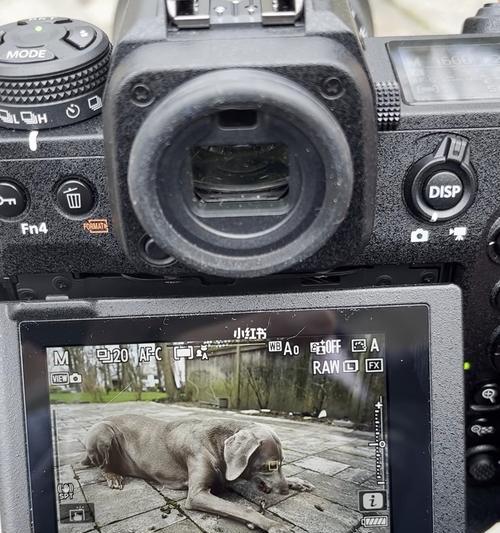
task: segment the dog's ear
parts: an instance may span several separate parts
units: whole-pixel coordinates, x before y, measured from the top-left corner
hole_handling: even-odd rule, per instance
[[[226,465],[226,472],[225,476],[228,481],[233,481],[239,477],[244,471],[247,466],[251,456],[256,451],[260,444],[260,440],[249,429],[244,429],[239,431],[234,435],[225,440],[224,445],[224,457]]]

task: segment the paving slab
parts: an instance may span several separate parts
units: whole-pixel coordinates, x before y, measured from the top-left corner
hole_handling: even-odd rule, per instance
[[[77,463],[73,466],[75,474],[81,486],[84,487],[84,486],[96,483],[104,483],[105,481],[100,469],[96,468],[91,468],[83,466]]]
[[[122,491],[109,489],[99,469],[82,465],[80,461],[85,457],[84,444],[88,430],[92,425],[106,417],[119,414],[140,414],[165,421],[174,420],[188,416],[228,418],[269,425],[276,431],[283,444],[285,462],[282,473],[288,477],[298,477],[316,485],[311,494],[292,491],[287,495],[262,493],[252,484],[241,481],[222,495],[225,500],[264,511],[270,518],[283,522],[288,530],[297,533],[309,532],[350,533],[359,521],[358,504],[358,491],[366,488],[374,476],[373,449],[367,447],[373,435],[330,424],[268,416],[248,416],[237,412],[217,410],[182,404],[163,404],[152,402],[129,402],[117,404],[100,405],[90,404],[60,405],[55,407],[58,422],[60,458],[64,467],[64,475],[76,480],[84,500],[96,505],[97,525],[103,533],[180,533],[189,532],[218,533],[248,533],[247,525],[208,513],[183,509],[187,491],[177,491],[145,480],[126,478]],[[71,531],[65,527],[64,533],[85,533],[82,529]],[[164,514],[160,509],[169,504],[171,512]]]
[[[61,467],[59,471],[59,479],[61,483],[73,485],[73,493],[68,495],[66,499],[61,500],[61,504],[74,505],[86,505],[86,499],[78,480],[71,466],[67,465]],[[89,523],[74,523],[65,525],[64,529],[64,533],[86,533],[90,530],[93,530],[95,523]]]
[[[200,532],[204,533],[202,529],[201,529],[195,524],[190,520],[185,520],[165,528],[158,531],[158,533],[200,533]],[[250,533],[250,530],[247,530],[247,533]]]
[[[304,493],[301,498],[300,503],[292,499],[288,499],[269,509],[270,511],[279,516],[288,522],[292,523],[304,529],[309,533],[344,533],[351,532],[360,525],[361,514],[345,507],[336,504],[310,493]]]
[[[250,529],[247,524],[214,515],[191,510],[185,510],[186,515],[205,533],[249,533]],[[235,493],[228,492],[223,495],[224,499],[237,505],[253,508],[254,510],[259,511],[259,506],[251,504],[239,495]],[[291,533],[302,533],[304,530],[291,523],[284,520],[274,513],[265,512],[265,516],[283,525]],[[258,531],[260,531],[256,528],[251,528]]]
[[[365,482],[373,476],[373,472],[363,469],[353,467],[349,467],[339,473],[337,477],[343,480],[352,482],[356,484],[361,484]]]
[[[372,459],[374,455],[373,448],[368,447],[366,442],[360,442],[358,443],[354,442],[347,446],[343,445],[337,448],[340,451],[352,455],[356,455],[362,457],[369,458],[367,459]]]
[[[366,485],[360,486],[355,484],[338,478],[338,476],[332,477],[323,475],[319,473],[310,471],[303,471],[299,477],[313,484],[315,488],[312,494],[356,511],[359,509],[359,490],[366,490]]]
[[[321,473],[328,476],[333,476],[346,469],[350,466],[347,464],[341,463],[320,457],[315,456],[311,456],[299,460],[294,463],[296,465],[306,469]]]
[[[305,471],[303,468],[295,464],[284,464],[282,467],[282,473],[287,477],[301,477],[301,473]]]
[[[288,495],[278,493],[264,494],[256,488],[255,484],[242,481],[241,482],[237,482],[232,485],[231,489],[248,501],[252,502],[258,506],[263,505],[268,508],[286,499],[293,497],[295,491],[291,491]]]
[[[103,527],[109,524],[137,515],[137,514],[163,506],[166,502],[162,495],[158,492],[145,481],[128,477],[125,481],[123,490],[114,490],[109,488],[105,482],[97,483],[85,486],[84,490],[88,503],[94,503],[96,512],[96,521],[98,526]]]
[[[155,488],[166,500],[177,502],[183,500],[187,497],[187,490],[174,490],[161,484],[152,482],[148,482],[151,486]]]
[[[297,451],[285,448],[283,448],[283,458],[284,456],[283,463],[286,464],[291,463],[308,455],[308,453],[302,452],[302,453]]]
[[[187,520],[185,516],[175,509],[170,509],[166,512],[164,507],[149,511],[101,528],[101,533],[157,533],[174,524]],[[191,523],[191,532],[195,529]]]
[[[375,449],[371,448],[369,453],[369,457],[366,457],[357,453],[347,453],[344,451],[340,451],[337,449],[328,450],[318,453],[318,456],[338,462],[348,464],[351,466],[359,468],[369,469],[373,468],[375,455]]]

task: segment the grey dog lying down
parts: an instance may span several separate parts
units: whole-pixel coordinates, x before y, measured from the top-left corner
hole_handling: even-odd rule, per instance
[[[86,445],[87,456],[83,465],[100,467],[111,489],[123,489],[123,475],[156,481],[172,489],[188,489],[186,508],[212,513],[254,525],[270,533],[284,533],[288,531],[285,527],[250,508],[246,508],[225,500],[213,494],[212,490],[242,479],[255,483],[258,489],[265,493],[277,492],[286,495],[290,489],[309,492],[315,486],[297,478],[285,478],[281,470],[283,458],[281,442],[275,432],[266,425],[223,419],[204,419],[187,418],[176,421],[166,422],[143,416],[126,415],[106,418],[89,429]]]

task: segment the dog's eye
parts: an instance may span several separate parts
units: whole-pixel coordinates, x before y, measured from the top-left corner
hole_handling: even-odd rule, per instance
[[[280,466],[280,462],[278,461],[269,461],[267,464],[268,470],[272,472],[272,471],[276,471],[278,470]]]

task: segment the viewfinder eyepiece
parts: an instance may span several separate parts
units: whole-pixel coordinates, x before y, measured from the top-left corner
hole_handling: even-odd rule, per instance
[[[347,214],[353,189],[353,168],[350,148],[342,129],[332,113],[313,95],[287,78],[257,70],[235,69],[207,73],[183,84],[159,103],[143,124],[136,137],[131,152],[128,175],[130,197],[136,214],[144,229],[164,251],[200,271],[227,277],[259,276],[279,271],[313,254],[333,235]]]

